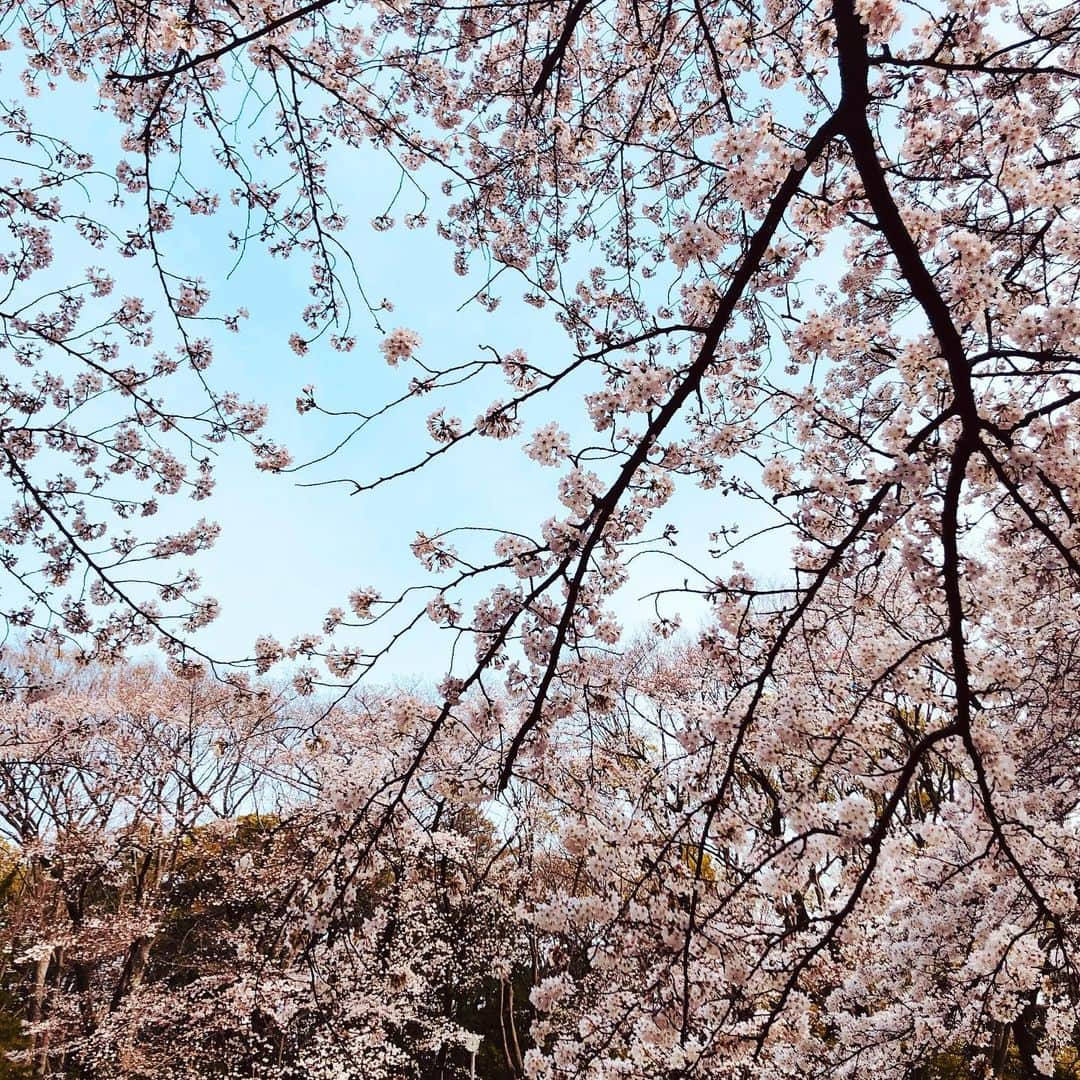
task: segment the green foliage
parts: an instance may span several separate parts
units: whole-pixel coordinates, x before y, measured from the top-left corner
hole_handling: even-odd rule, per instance
[[[976,1074],[973,1070],[973,1053],[962,1047],[955,1047],[933,1057],[924,1066],[913,1073],[911,1080],[971,1080]],[[996,1080],[1029,1080],[1031,1072],[1026,1072],[1015,1045],[1010,1041],[990,1072],[985,1075]],[[1069,1047],[1060,1054],[1057,1060],[1053,1080],[1080,1080],[1080,1051],[1075,1047]]]
[[[0,988],[0,1080],[22,1080],[31,1072],[25,1064],[12,1062],[9,1057],[10,1053],[25,1049],[29,1042],[22,1033],[21,1012],[21,1003],[7,988]]]
[[[7,985],[15,972],[5,963],[0,970],[0,1080],[20,1080],[30,1074],[26,1065],[13,1063],[8,1056],[13,1052],[25,1049],[28,1043],[22,1031],[22,1003]],[[23,881],[24,867],[16,852],[7,844],[0,840],[0,920],[6,920],[12,905],[17,901],[19,889]]]

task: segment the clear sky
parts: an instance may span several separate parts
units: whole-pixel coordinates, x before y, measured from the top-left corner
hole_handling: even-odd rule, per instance
[[[559,471],[534,466],[516,445],[480,439],[452,451],[431,467],[358,497],[345,485],[301,488],[300,482],[346,477],[367,480],[416,458],[433,446],[423,424],[429,411],[444,403],[468,423],[493,399],[509,395],[497,380],[472,385],[455,398],[424,399],[365,431],[334,459],[293,476],[258,473],[246,448],[228,444],[221,450],[215,495],[202,505],[170,499],[157,523],[179,527],[204,514],[224,527],[215,549],[195,562],[208,592],[221,600],[222,614],[200,637],[200,644],[220,659],[248,655],[256,635],[269,632],[287,642],[297,632],[318,629],[326,612],[358,585],[373,585],[387,595],[426,576],[407,548],[415,533],[471,523],[535,532],[539,522],[561,509],[554,497]],[[298,416],[294,402],[302,385],[315,383],[320,402],[331,408],[370,411],[402,392],[415,369],[387,367],[377,347],[382,336],[362,306],[355,311],[356,349],[344,355],[317,341],[305,357],[295,356],[286,343],[309,297],[310,268],[302,253],[287,261],[274,259],[256,242],[226,282],[234,258],[222,237],[237,222],[228,209],[216,217],[186,219],[160,238],[164,254],[175,270],[202,275],[212,290],[211,309],[226,312],[242,304],[251,312],[239,335],[217,334],[217,359],[209,374],[215,386],[270,405],[270,436],[287,446],[298,463],[323,454],[350,428],[349,420],[334,423],[318,414]],[[494,314],[466,301],[484,284],[482,275],[460,278],[452,270],[452,250],[432,229],[376,231],[368,223],[388,207],[400,175],[383,153],[373,150],[338,152],[328,181],[351,223],[343,239],[354,256],[362,285],[373,303],[387,296],[396,310],[381,315],[386,330],[402,325],[421,333],[424,359],[439,367],[476,358],[484,344],[503,352],[521,347],[547,368],[564,364],[571,345],[549,310],[539,312],[519,299],[522,288],[509,273],[498,280],[503,304]],[[34,108],[64,132],[78,109],[80,138],[107,171],[120,159],[117,128],[108,113],[91,114],[93,83],[66,87]],[[704,552],[709,531],[731,519],[719,496],[688,489],[658,515],[656,531],[671,520],[680,526],[680,554],[693,558]],[[618,609],[626,628],[647,624],[651,612],[633,598],[663,584],[680,584],[687,572],[656,557],[641,559]],[[383,677],[436,676],[446,670],[446,653],[426,633],[406,642],[383,668]],[[525,436],[553,417],[571,432],[588,430],[579,393],[545,397],[523,417]],[[750,568],[775,579],[787,566],[781,533],[742,554]],[[154,292],[137,279],[147,268],[114,261],[119,295]],[[61,266],[102,264],[106,256],[81,247],[57,253]],[[439,217],[438,174],[420,174],[432,197],[429,218]],[[393,212],[397,220],[420,206],[407,189]],[[679,605],[691,626],[703,618],[703,609],[688,600]],[[0,83],[8,99],[20,95],[9,64]],[[185,168],[193,175],[200,173],[197,146],[185,151]],[[222,191],[212,166],[201,178]]]

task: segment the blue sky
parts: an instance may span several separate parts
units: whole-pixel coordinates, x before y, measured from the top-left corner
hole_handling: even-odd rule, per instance
[[[471,523],[535,532],[540,521],[562,509],[554,498],[559,470],[538,468],[513,444],[479,440],[458,448],[427,469],[355,498],[344,484],[304,489],[297,482],[345,477],[366,480],[414,459],[433,445],[423,426],[428,413],[442,403],[468,423],[492,399],[509,395],[494,378],[439,401],[427,397],[369,429],[332,460],[294,477],[258,473],[246,448],[226,444],[219,458],[216,495],[204,504],[168,499],[157,526],[178,527],[204,514],[224,527],[216,548],[196,562],[207,589],[223,606],[218,620],[200,635],[199,644],[220,659],[247,655],[256,636],[268,632],[286,641],[301,631],[318,629],[326,612],[358,585],[374,585],[387,595],[426,576],[407,548],[415,533]],[[412,373],[407,365],[391,370],[377,349],[381,336],[362,305],[355,310],[356,350],[344,355],[317,341],[306,357],[296,357],[286,343],[308,299],[310,269],[302,254],[288,261],[273,259],[255,242],[229,279],[224,280],[235,258],[222,240],[236,213],[227,208],[217,217],[186,219],[160,239],[173,270],[203,275],[213,291],[211,308],[221,313],[242,305],[251,312],[239,335],[218,334],[217,359],[209,374],[215,386],[270,405],[270,434],[301,461],[321,455],[349,428],[317,414],[298,416],[294,402],[300,387],[313,382],[323,405],[369,411],[401,393]],[[466,301],[484,282],[478,274],[465,279],[453,274],[451,249],[432,229],[375,231],[368,222],[386,209],[399,182],[399,172],[384,154],[373,149],[336,153],[329,183],[351,223],[343,239],[354,255],[363,287],[374,302],[387,296],[396,310],[380,315],[386,329],[404,325],[422,334],[424,359],[437,366],[471,360],[487,344],[502,352],[521,347],[548,369],[565,364],[571,345],[549,311],[537,311],[519,299],[521,288],[508,273],[497,284],[503,303],[494,314]],[[91,114],[93,84],[67,85],[35,105],[35,112],[64,129],[75,108],[87,113],[79,132],[101,168],[110,171],[120,158],[117,128],[107,113]],[[670,520],[680,526],[680,554],[692,558],[704,552],[708,531],[730,521],[733,507],[714,494],[687,488],[656,517],[656,533]],[[634,597],[655,587],[681,583],[687,572],[654,557],[640,559],[616,611],[629,631],[649,621],[649,607],[635,605]],[[383,678],[434,677],[446,670],[446,650],[426,631],[405,642],[383,668]],[[579,394],[559,391],[523,415],[525,435],[553,417],[571,432],[589,430]],[[742,553],[749,568],[775,580],[787,567],[782,533]],[[119,295],[147,291],[138,277],[146,268],[114,260]],[[105,257],[72,240],[72,249],[58,251],[59,266],[101,264]],[[439,218],[439,174],[420,174],[432,197],[429,217]],[[679,605],[691,626],[701,620],[704,610],[689,599]],[[185,168],[199,174],[198,146],[185,147]],[[420,208],[407,188],[394,216]],[[10,66],[0,82],[9,98],[17,95]],[[220,190],[212,165],[201,177]]]

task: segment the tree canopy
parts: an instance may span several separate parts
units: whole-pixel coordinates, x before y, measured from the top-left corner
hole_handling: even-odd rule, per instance
[[[518,953],[467,927],[530,926],[532,946],[526,1043],[508,1036],[500,1066],[534,1078],[912,1075],[958,1045],[976,1069],[1049,1075],[1069,1057],[1077,1014],[1078,433],[1078,4],[1024,0],[924,4],[906,0],[372,0],[11,3],[3,5],[4,63],[22,82],[1,115],[10,138],[0,199],[10,249],[0,257],[0,471],[10,498],[0,526],[9,639],[97,666],[155,647],[179,682],[126,674],[85,689],[15,655],[3,670],[8,831],[64,939],[36,946],[29,1030],[38,1031],[49,974],[71,959],[70,1030],[87,1069],[119,1068],[141,1024],[188,1016],[164,996],[130,1027],[105,1025],[85,950],[114,948],[90,909],[120,903],[138,931],[110,956],[114,1018],[139,984],[202,997],[204,1037],[232,1047],[225,1001],[319,992],[273,1030],[305,1025],[340,1076],[416,1068],[473,1069],[480,987],[501,986],[497,1016],[512,1029]],[[188,565],[216,539],[210,520],[151,528],[167,499],[211,497],[218,444],[247,442],[260,470],[284,474],[294,465],[262,408],[216,385],[213,358],[246,333],[244,312],[217,309],[218,253],[188,267],[170,259],[165,238],[190,216],[219,215],[226,251],[309,261],[312,284],[282,351],[354,350],[356,319],[374,319],[401,394],[354,408],[305,386],[296,407],[312,423],[353,414],[359,438],[382,425],[410,448],[410,464],[339,483],[358,496],[491,438],[558,472],[558,502],[512,528],[476,520],[416,534],[417,582],[399,592],[369,581],[286,644],[264,633],[243,656],[209,656],[197,637],[219,608]],[[418,202],[401,224],[436,231],[459,273],[483,267],[482,308],[514,290],[565,330],[565,352],[540,359],[518,345],[444,363],[364,292],[332,163],[371,145],[388,154]],[[232,945],[191,983],[145,978],[156,909],[139,890],[166,898],[185,844],[218,844],[222,870],[262,833],[241,823],[271,791],[275,815],[322,807],[251,867],[253,894],[221,900]],[[430,693],[384,695],[371,689],[386,656],[425,619],[446,630],[445,676]],[[650,645],[621,628],[614,604],[644,553],[666,556],[672,577],[654,592]],[[108,114],[120,164],[99,165],[76,125],[57,132],[51,101]],[[790,540],[789,563],[763,581],[739,560],[772,532]],[[488,818],[496,857],[478,877],[457,822]],[[674,511],[692,488],[710,523],[694,541]],[[692,596],[705,599],[709,617],[666,649]],[[487,401],[473,421],[448,411],[462,383]],[[423,431],[392,425],[420,397],[433,403]],[[397,948],[426,959],[396,969],[385,957]],[[454,991],[435,976],[454,958]],[[391,982],[362,982],[381,963]],[[397,228],[393,206],[373,226]]]

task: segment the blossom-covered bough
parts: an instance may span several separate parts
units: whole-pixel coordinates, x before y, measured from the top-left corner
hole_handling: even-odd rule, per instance
[[[19,658],[48,685],[33,700],[0,705],[0,832],[4,1019],[21,1018],[23,1030],[4,1028],[5,1067],[38,1075],[202,1077],[227,1071],[247,1076],[335,1076],[343,1067],[368,1076],[406,1076],[433,1062],[468,1062],[480,1049],[475,1027],[491,1027],[492,992],[529,961],[514,915],[513,863],[497,858],[489,823],[474,812],[449,809],[420,828],[400,827],[366,863],[333,923],[307,888],[332,891],[319,875],[334,861],[358,785],[381,763],[377,740],[385,739],[403,703],[371,713],[349,711],[320,726],[318,741],[300,738],[312,719],[289,693],[244,693],[215,680],[170,677],[151,667],[120,666],[104,672],[25,653]],[[491,1044],[480,1061],[499,1053]]]
[[[35,131],[31,100],[5,112],[12,138],[34,149],[40,180],[5,183],[12,290],[3,312],[7,347],[28,372],[21,383],[5,371],[0,449],[15,502],[4,531],[7,576],[28,586],[8,623],[78,640],[102,658],[154,638],[191,674],[202,658],[186,637],[214,613],[189,574],[155,583],[170,612],[128,582],[129,563],[194,553],[212,538],[209,524],[150,543],[103,536],[153,498],[114,494],[123,474],[166,494],[209,485],[205,444],[234,434],[250,440],[264,469],[290,470],[287,452],[257,435],[264,415],[203,383],[210,350],[191,330],[211,296],[194,274],[167,266],[159,240],[180,213],[222,213],[216,190],[191,185],[177,162],[204,153],[245,224],[231,242],[312,260],[312,298],[289,344],[302,356],[325,334],[340,351],[353,349],[352,309],[366,304],[344,242],[344,206],[327,181],[333,154],[375,143],[401,166],[409,227],[435,216],[460,272],[489,267],[476,301],[491,309],[515,281],[567,331],[566,359],[541,361],[514,347],[439,367],[438,348],[404,327],[385,334],[381,353],[408,381],[397,401],[356,411],[357,433],[453,386],[506,384],[471,424],[436,404],[409,465],[345,484],[358,494],[447,457],[466,439],[517,439],[535,462],[560,469],[560,509],[541,524],[419,533],[412,550],[434,580],[391,597],[365,587],[289,647],[261,637],[251,662],[259,672],[300,657],[296,689],[354,688],[421,618],[446,626],[456,658],[434,705],[398,710],[394,752],[375,754],[325,874],[302,894],[325,897],[328,934],[387,837],[454,807],[497,804],[500,827],[581,861],[547,900],[532,894],[525,916],[564,941],[537,962],[531,1047],[518,1063],[531,1076],[899,1075],[954,1040],[999,1071],[1011,1045],[1025,1075],[1050,1072],[1076,1021],[1078,440],[1077,55],[1080,11],[1075,4],[820,2],[316,3],[8,5],[6,24],[28,93],[90,76],[124,130],[116,226],[66,209],[65,194],[95,175],[86,154]],[[640,554],[685,542],[657,513],[691,485],[718,494],[713,565],[693,567],[711,617],[692,643],[652,661],[625,647],[610,604]],[[18,299],[50,267],[52,234],[74,231],[154,268],[155,296],[108,307],[105,277]],[[789,574],[760,583],[734,558],[775,527],[793,539]],[[209,396],[197,411],[173,411],[159,385],[187,371]],[[164,307],[176,347],[143,364],[150,306]],[[683,565],[657,597],[657,634],[673,630]],[[345,411],[305,386],[296,407],[312,418]],[[554,420],[544,407],[581,390],[584,417]],[[742,504],[767,525],[736,539]]]

